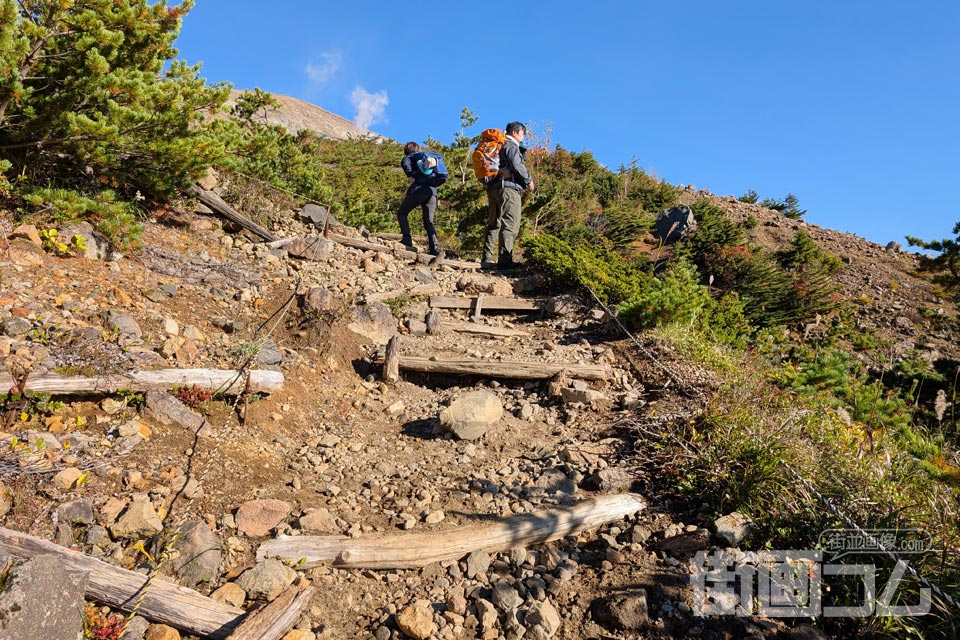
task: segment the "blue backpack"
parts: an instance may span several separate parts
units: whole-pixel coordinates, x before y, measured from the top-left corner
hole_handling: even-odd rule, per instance
[[[443,185],[448,179],[448,172],[441,154],[428,151],[421,151],[412,155],[412,161],[417,175],[415,181],[418,184],[423,184],[435,187]],[[431,167],[424,166],[434,164],[431,160],[435,161],[435,166]]]

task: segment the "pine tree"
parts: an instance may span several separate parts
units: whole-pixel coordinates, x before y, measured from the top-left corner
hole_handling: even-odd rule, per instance
[[[149,3],[144,0],[0,0],[0,153],[9,159],[15,170],[40,185],[51,181],[82,188],[109,187],[131,196],[139,190],[144,197],[165,197],[223,153],[220,144],[201,124],[204,111],[221,106],[228,94],[227,85],[207,86],[197,69],[174,59],[178,51],[172,47],[192,0],[168,8],[166,2]]]

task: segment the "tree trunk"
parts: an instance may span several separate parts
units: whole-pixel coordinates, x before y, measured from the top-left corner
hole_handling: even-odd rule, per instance
[[[276,391],[283,387],[284,377],[282,373],[268,370],[248,370],[249,380],[245,385],[246,376],[239,371],[207,369],[163,369],[159,370],[109,374],[97,377],[76,377],[47,373],[28,376],[25,387],[25,391],[58,394],[88,393],[103,394],[114,393],[122,389],[137,391],[165,390],[177,387],[195,387],[227,395],[238,395],[244,392],[252,393]],[[10,374],[0,371],[0,392],[5,393],[17,383]]]

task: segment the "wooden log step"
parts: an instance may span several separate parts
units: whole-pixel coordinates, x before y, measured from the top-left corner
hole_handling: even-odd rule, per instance
[[[620,520],[645,508],[641,495],[625,493],[592,498],[573,505],[542,510],[529,514],[509,516],[491,524],[471,525],[445,530],[356,539],[343,536],[281,536],[260,546],[257,552],[258,559],[277,557],[283,560],[297,563],[304,561],[302,566],[308,568],[328,563],[340,568],[394,569],[423,567],[432,563],[459,559],[476,550],[495,552],[541,544],[580,532],[589,528]]]
[[[471,322],[456,320],[443,319],[440,327],[444,330],[451,330],[456,332],[490,336],[495,337],[523,337],[531,335],[527,332],[517,329],[480,324],[476,322]]]
[[[398,297],[405,294],[411,297],[417,296],[434,295],[442,291],[441,285],[432,283],[430,284],[422,284],[404,289],[398,289],[382,292],[378,292],[369,294],[364,297],[367,304],[372,304],[372,303]]]
[[[279,640],[296,625],[304,608],[308,605],[316,591],[313,586],[307,586],[302,589],[292,584],[281,595],[264,607],[250,614],[234,632],[229,636],[228,640]]]
[[[483,310],[525,311],[529,312],[540,311],[542,302],[538,300],[533,300],[504,296],[495,296],[483,295],[481,304]],[[472,310],[476,309],[479,296],[431,296],[429,303],[431,308],[463,309]]]
[[[326,238],[339,244],[363,250],[368,250],[392,254],[396,256],[417,261],[423,263],[431,263],[435,257],[429,254],[393,248],[393,247],[331,232],[326,234]],[[441,264],[448,266],[463,269],[477,269],[480,265],[474,262],[446,259],[442,259]]]
[[[199,201],[215,212],[265,240],[270,242],[277,241],[277,237],[266,229],[250,220],[232,208],[225,202],[214,192],[205,190],[198,185],[194,184],[189,189],[190,193],[196,197]]]
[[[139,599],[147,579],[144,575],[108,564],[102,561],[27,534],[0,527],[0,547],[15,557],[24,559],[43,554],[55,555],[64,562],[68,570],[87,573],[88,581],[85,594],[91,599],[129,613]],[[191,589],[157,579],[150,584],[138,613],[149,620],[162,623],[196,636],[225,639],[247,614],[244,610],[212,600]]]
[[[283,373],[266,370],[249,370],[249,384],[245,385],[246,376],[239,371],[207,369],[162,369],[149,371],[139,371],[93,377],[69,376],[47,373],[27,376],[25,391],[55,394],[114,393],[122,389],[137,391],[165,390],[177,387],[195,387],[227,395],[237,395],[246,391],[251,393],[276,391],[282,388],[284,380]],[[10,373],[0,372],[0,392],[4,393],[16,384]]]
[[[612,374],[611,368],[605,365],[562,363],[510,362],[467,359],[445,359],[408,356],[397,356],[397,365],[400,370],[428,373],[480,376],[486,378],[496,378],[526,380],[540,380],[549,379],[563,372],[567,377],[588,380],[608,380]]]

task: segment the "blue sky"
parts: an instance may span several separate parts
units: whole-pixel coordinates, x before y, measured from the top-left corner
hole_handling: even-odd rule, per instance
[[[960,216],[960,200],[952,190],[960,185],[960,3],[944,1],[845,0],[792,2],[771,0],[526,2],[488,4],[435,2],[319,2],[201,0],[185,18],[177,46],[184,61],[203,64],[202,77],[301,98],[347,118],[360,118],[372,130],[398,140],[451,139],[459,127],[459,111],[466,105],[481,118],[475,130],[521,119],[569,150],[588,150],[612,170],[631,161],[674,184],[692,184],[722,195],[739,195],[752,188],[765,198],[797,194],[810,222],[885,243],[908,234],[928,239],[949,237]]]

